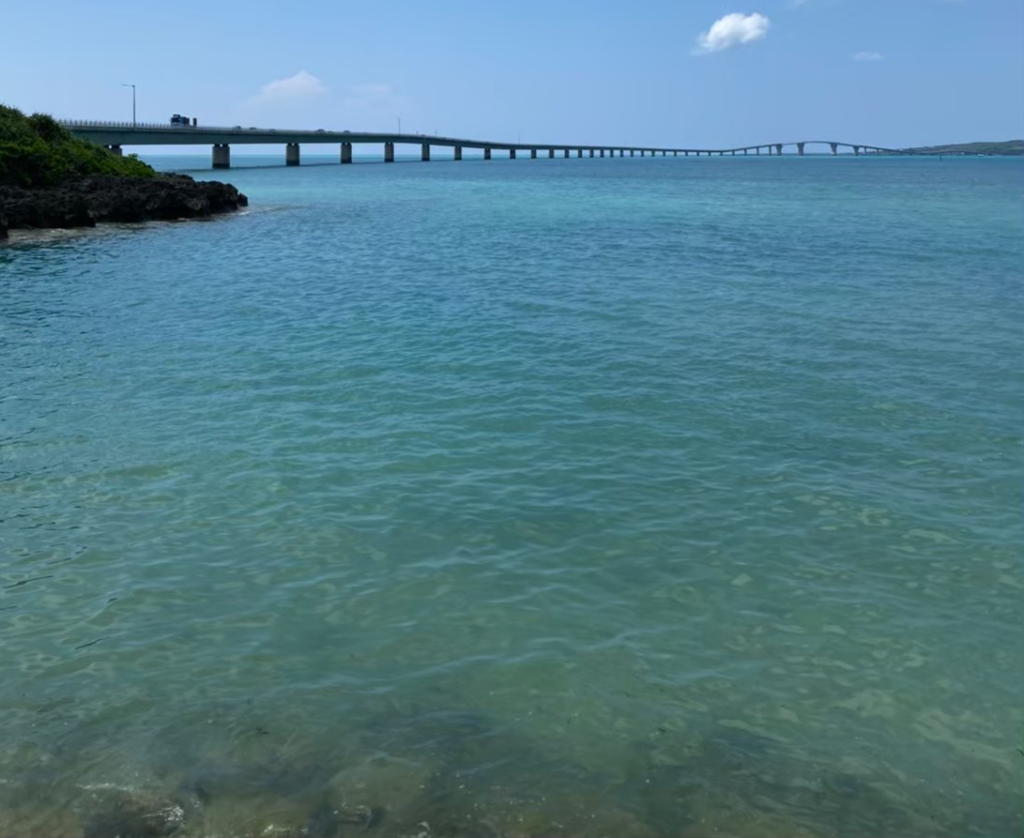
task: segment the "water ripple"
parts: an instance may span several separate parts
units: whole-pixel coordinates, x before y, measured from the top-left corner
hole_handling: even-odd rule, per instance
[[[308,834],[452,835],[1006,835],[1020,833],[1020,603],[1022,222],[1018,161],[728,161],[728,165],[614,160],[599,168],[565,160],[531,168],[512,163],[233,171],[259,211],[206,224],[116,228],[0,248],[0,675],[0,835],[135,833],[162,819],[185,835],[266,834],[270,826]]]

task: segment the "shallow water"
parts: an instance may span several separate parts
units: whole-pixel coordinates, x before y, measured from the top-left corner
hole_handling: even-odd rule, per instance
[[[1024,165],[1018,160],[692,158],[236,168],[226,176],[252,198],[250,212],[210,222],[106,229],[0,249],[0,835],[180,834],[451,835],[1013,836],[1021,833],[1021,574]]]

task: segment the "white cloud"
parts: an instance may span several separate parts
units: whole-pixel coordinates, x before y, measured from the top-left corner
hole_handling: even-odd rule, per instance
[[[290,102],[310,99],[326,93],[328,89],[320,79],[305,70],[301,70],[293,76],[272,81],[262,86],[259,92],[250,100],[250,104],[257,105]]]
[[[871,51],[857,52],[852,56],[853,60],[860,61],[884,61],[884,56],[880,53]]]
[[[710,28],[698,37],[697,46],[693,51],[694,54],[703,54],[720,51],[738,45],[747,44],[762,39],[766,36],[770,23],[767,17],[759,13],[745,15],[741,13],[731,13],[714,22]]]

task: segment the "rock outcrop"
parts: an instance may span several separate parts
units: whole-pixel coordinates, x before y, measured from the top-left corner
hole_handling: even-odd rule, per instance
[[[249,204],[247,198],[232,185],[216,181],[196,181],[185,175],[162,175],[154,178],[110,176],[93,176],[67,181],[56,186],[30,188],[0,185],[0,239],[7,237],[7,229],[35,229],[89,227],[101,222],[134,222],[198,218],[234,211]]]

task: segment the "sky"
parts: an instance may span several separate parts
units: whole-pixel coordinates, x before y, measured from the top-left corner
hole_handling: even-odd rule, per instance
[[[131,89],[122,84],[136,83],[139,121],[166,122],[172,113],[188,114],[209,125],[379,130],[414,132],[506,141],[712,147],[820,138],[893,147],[1024,137],[1024,0],[543,0],[494,3],[481,0],[289,0],[175,0],[171,2],[52,0],[34,3],[0,0],[0,103],[65,118],[131,120]]]

